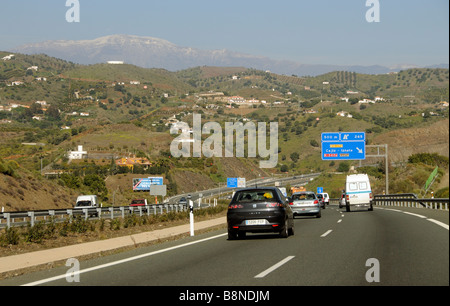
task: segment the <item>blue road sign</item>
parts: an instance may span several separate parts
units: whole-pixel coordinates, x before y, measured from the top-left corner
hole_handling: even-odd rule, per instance
[[[227,187],[230,188],[237,188],[238,186],[238,178],[227,178]]]
[[[318,195],[319,193],[323,193],[323,187],[317,187],[317,191]]]
[[[361,132],[354,133],[322,133],[322,160],[366,160],[366,145],[365,141],[366,141],[365,133]]]

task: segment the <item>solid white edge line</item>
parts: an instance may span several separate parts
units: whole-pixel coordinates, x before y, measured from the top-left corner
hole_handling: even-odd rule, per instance
[[[422,215],[417,214],[408,212],[404,212],[402,213],[406,214],[418,217],[424,219],[428,218]]]
[[[288,262],[294,258],[296,257],[294,256],[288,256],[288,257],[278,263],[266,270],[254,277],[255,278],[263,278],[272,272]]]
[[[427,219],[427,220],[436,224],[446,229],[447,230],[449,230],[449,225],[446,224],[442,222],[432,219]]]
[[[219,235],[199,240],[168,248],[148,253],[128,258],[97,266],[82,270],[71,274],[70,276],[78,275],[89,272],[113,266],[140,259],[162,253],[170,251],[192,245],[204,242],[225,236],[228,233],[224,233]],[[45,279],[38,281],[22,285],[23,286],[36,286],[66,278],[66,274],[54,277]]]
[[[421,215],[412,213],[399,210],[393,209],[383,208],[377,207],[377,209],[387,210],[390,211],[399,212],[410,215],[425,219],[428,221],[432,222],[442,227],[447,230],[449,230],[449,225],[448,225],[444,223]]]

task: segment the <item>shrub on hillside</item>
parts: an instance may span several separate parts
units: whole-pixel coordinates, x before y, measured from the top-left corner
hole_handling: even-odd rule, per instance
[[[16,170],[18,168],[18,164],[16,162],[12,161],[6,162],[1,159],[0,160],[0,173],[13,177],[17,177]]]
[[[411,155],[408,159],[408,163],[421,163],[433,166],[447,167],[449,164],[449,159],[448,157],[442,156],[436,153],[419,153]]]

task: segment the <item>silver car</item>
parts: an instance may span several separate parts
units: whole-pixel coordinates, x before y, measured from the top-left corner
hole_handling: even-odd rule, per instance
[[[311,191],[306,191],[302,192],[297,192],[292,195],[290,199],[290,204],[294,214],[294,218],[298,215],[310,215],[315,216],[320,219],[321,215],[321,211],[320,202],[315,193]]]

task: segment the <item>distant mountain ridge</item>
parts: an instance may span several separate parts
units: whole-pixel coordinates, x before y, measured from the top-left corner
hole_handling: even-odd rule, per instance
[[[179,46],[163,39],[130,35],[110,35],[91,40],[67,41],[48,41],[23,45],[12,50],[14,52],[29,54],[38,54],[42,53],[69,61],[85,65],[103,63],[110,61],[121,61],[145,68],[162,68],[172,71],[176,71],[199,66],[215,66],[234,67],[239,66],[264,70],[269,70],[275,73],[280,74],[303,76],[315,76],[334,71],[349,71],[366,74],[382,74],[406,69],[404,65],[398,65],[392,69],[381,65],[365,66],[355,65],[351,66],[303,64],[285,60],[276,60],[261,56],[257,56],[225,50],[202,50],[194,48]],[[434,68],[449,68],[448,64],[432,66]]]

